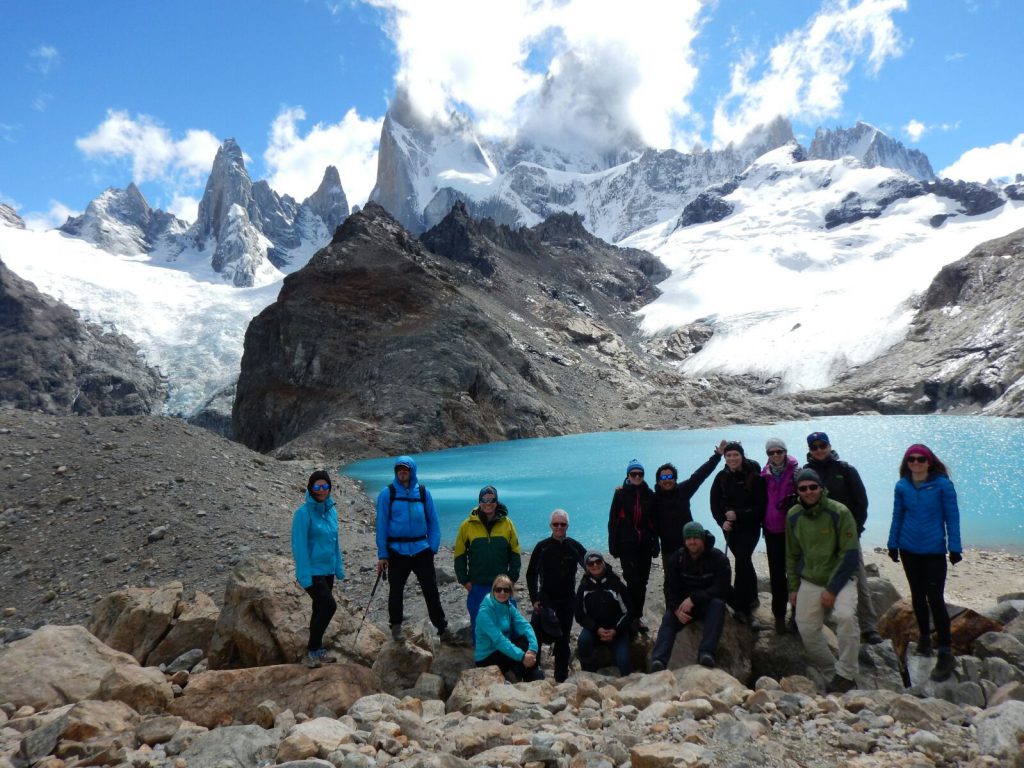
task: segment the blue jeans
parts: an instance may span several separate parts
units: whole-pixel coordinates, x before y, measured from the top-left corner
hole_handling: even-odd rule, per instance
[[[706,653],[715,654],[724,627],[725,603],[717,598],[711,600],[703,612],[693,611],[694,620],[703,620],[703,634],[698,649],[698,654]],[[685,627],[676,617],[674,611],[668,609],[662,619],[652,653],[651,659],[659,661],[668,666],[677,633]]]
[[[583,671],[597,671],[597,650],[599,646],[611,646],[616,664],[621,675],[625,676],[632,672],[632,665],[630,655],[630,635],[628,631],[620,630],[614,639],[609,643],[600,640],[596,633],[584,627],[580,633],[578,643],[578,654]]]

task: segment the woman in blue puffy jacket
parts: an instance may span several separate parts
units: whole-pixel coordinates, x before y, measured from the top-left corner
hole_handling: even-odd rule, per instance
[[[513,583],[508,575],[502,574],[494,579],[490,594],[483,599],[477,615],[474,632],[475,636],[474,658],[476,667],[496,665],[504,673],[511,673],[523,681],[543,680],[543,673],[540,667],[539,645],[532,627],[511,601]]]
[[[337,608],[333,593],[334,579],[344,580],[344,572],[338,534],[338,518],[335,503],[330,496],[332,485],[327,471],[320,470],[312,473],[308,479],[305,503],[296,510],[293,516],[291,541],[297,581],[312,599],[312,611],[307,649],[303,664],[311,668],[337,661],[323,646],[323,636]]]
[[[937,681],[948,679],[954,668],[949,617],[945,604],[944,587],[947,573],[946,558],[947,550],[950,564],[954,565],[962,560],[957,495],[945,464],[924,444],[913,444],[906,450],[899,469],[900,478],[895,486],[893,516],[888,539],[888,554],[894,562],[902,561],[910,589],[912,603],[920,634],[917,653],[923,655],[931,655],[931,637],[929,627],[929,609],[937,637],[938,658],[930,677]]]

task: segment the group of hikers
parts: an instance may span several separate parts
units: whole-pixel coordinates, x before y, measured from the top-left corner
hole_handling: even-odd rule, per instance
[[[570,672],[572,621],[580,625],[576,654],[583,670],[597,670],[604,648],[623,676],[632,672],[631,641],[636,634],[648,632],[644,611],[653,558],[662,557],[665,607],[647,667],[652,672],[667,668],[678,632],[695,621],[703,624],[695,662],[713,668],[727,613],[756,632],[763,629],[752,616],[760,601],[752,554],[764,534],[775,633],[798,633],[811,664],[823,675],[829,692],[845,692],[855,687],[860,643],[881,643],[860,543],[867,518],[868,498],[858,470],[838,456],[825,432],[809,433],[804,466],[777,437],[766,441],[764,467],[746,455],[741,442],[721,440],[710,457],[683,481],[673,463],[659,465],[653,490],[639,461],[629,461],[622,485],[615,489],[608,518],[608,553],[620,563],[621,579],[599,549],[588,549],[568,535],[569,514],[561,508],[550,513],[550,534],[534,546],[525,575],[533,617],[528,621],[515,605],[514,588],[522,573],[521,550],[514,523],[492,484],[480,489],[477,505],[459,526],[453,550],[456,579],[465,588],[476,666],[497,665],[508,677],[529,681],[541,678],[541,644],[553,645],[555,680],[564,681]],[[901,459],[887,547],[890,558],[903,564],[920,636],[916,653],[932,655],[931,629],[936,632],[934,680],[948,679],[954,668],[949,618],[945,605],[946,557],[953,566],[962,559],[956,493],[945,464],[924,444],[912,444]],[[417,576],[430,620],[442,641],[453,638],[439,595],[434,559],[442,542],[437,510],[410,456],[395,459],[393,481],[378,494],[376,505],[377,575],[389,581],[388,614],[392,638],[401,639],[405,590],[410,574]],[[323,646],[323,634],[337,607],[332,595],[334,580],[344,578],[330,476],[319,470],[308,478],[306,502],[295,511],[291,536],[297,580],[313,601],[305,665],[313,667],[336,660]],[[710,487],[710,510],[734,563],[716,545],[716,536],[693,518],[689,501],[725,458]],[[822,628],[830,612],[835,622],[839,656],[832,653]]]

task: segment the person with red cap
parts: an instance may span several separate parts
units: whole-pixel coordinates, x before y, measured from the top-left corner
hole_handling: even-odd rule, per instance
[[[924,444],[913,444],[905,452],[899,468],[899,479],[895,486],[893,514],[888,541],[888,554],[894,562],[902,561],[911,593],[911,599],[920,634],[917,653],[930,656],[932,647],[929,620],[930,611],[937,637],[938,657],[931,675],[932,680],[941,681],[950,677],[956,664],[952,652],[950,621],[944,598],[947,550],[950,564],[955,565],[962,560],[957,495],[945,464]]]

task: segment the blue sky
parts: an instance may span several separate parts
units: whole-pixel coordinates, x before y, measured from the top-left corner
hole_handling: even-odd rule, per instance
[[[407,88],[419,110],[443,120],[452,107],[470,112],[488,135],[538,129],[557,132],[559,119],[599,116],[595,130],[631,128],[656,147],[721,146],[778,112],[788,116],[805,144],[817,126],[849,126],[862,119],[926,153],[937,171],[973,180],[1024,173],[1024,107],[1019,56],[1024,4],[1012,0],[665,0],[506,0],[466,4],[449,0],[211,0],[164,3],[94,0],[89,4],[38,0],[5,4],[0,40],[0,197],[36,227],[57,225],[106,188],[136,182],[152,205],[193,216],[217,144],[233,136],[245,151],[250,174],[301,200],[315,189],[328,162],[338,166],[351,202],[362,203],[372,187],[381,121],[397,85]]]

